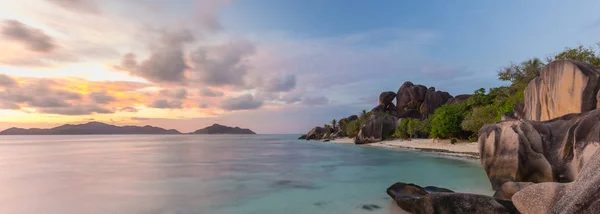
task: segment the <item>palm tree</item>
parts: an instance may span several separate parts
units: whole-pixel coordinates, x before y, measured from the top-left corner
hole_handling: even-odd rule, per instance
[[[336,119],[334,119],[331,121],[333,129],[335,130],[336,129],[336,125],[337,123]]]

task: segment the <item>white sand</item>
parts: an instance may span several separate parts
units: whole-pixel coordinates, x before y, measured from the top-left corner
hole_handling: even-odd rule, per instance
[[[397,139],[395,140],[391,140],[367,144],[363,144],[366,146],[370,146],[390,148],[398,148],[418,150],[427,152],[431,152],[443,155],[447,155],[454,156],[472,158],[479,158],[479,151],[477,142],[459,142],[452,145],[449,140],[418,139],[413,139],[409,141],[407,140]],[[354,140],[350,138],[341,138],[330,141],[336,143],[353,143]]]

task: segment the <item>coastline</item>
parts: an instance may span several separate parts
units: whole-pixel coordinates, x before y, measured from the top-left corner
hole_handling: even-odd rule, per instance
[[[387,148],[396,148],[420,151],[440,155],[457,157],[471,159],[480,159],[478,144],[477,142],[459,142],[452,144],[447,140],[421,139],[413,139],[409,141],[401,139],[396,139],[392,140],[387,140],[379,142],[366,144],[362,144],[360,145]],[[348,144],[354,144],[353,139],[351,138],[340,138],[329,141],[333,143]]]

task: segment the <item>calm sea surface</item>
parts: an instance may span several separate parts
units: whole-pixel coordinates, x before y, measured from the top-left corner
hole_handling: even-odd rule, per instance
[[[298,135],[255,135],[249,136],[229,135],[113,135],[109,136],[0,136],[0,213],[7,214],[13,213],[100,214],[141,213],[165,214],[186,213],[278,214],[315,213],[394,213],[395,206],[385,192],[386,188],[397,181],[410,182],[422,185],[435,185],[460,191],[490,194],[491,188],[484,171],[478,163],[405,151],[359,146],[295,140]],[[366,203],[382,207],[372,211],[361,209]]]

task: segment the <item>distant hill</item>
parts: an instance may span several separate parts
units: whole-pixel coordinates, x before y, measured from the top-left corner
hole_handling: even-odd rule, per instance
[[[218,124],[214,124],[212,125],[202,129],[197,130],[191,133],[192,134],[257,134],[249,129],[244,129],[237,127],[231,127],[225,126]]]
[[[84,135],[99,134],[97,135],[106,134],[181,134],[180,132],[174,129],[167,130],[159,127],[148,126],[116,126],[98,122],[90,122],[88,123],[75,125],[69,124],[64,125],[48,129],[31,128],[29,129],[17,128],[13,127],[0,132],[0,135]]]

